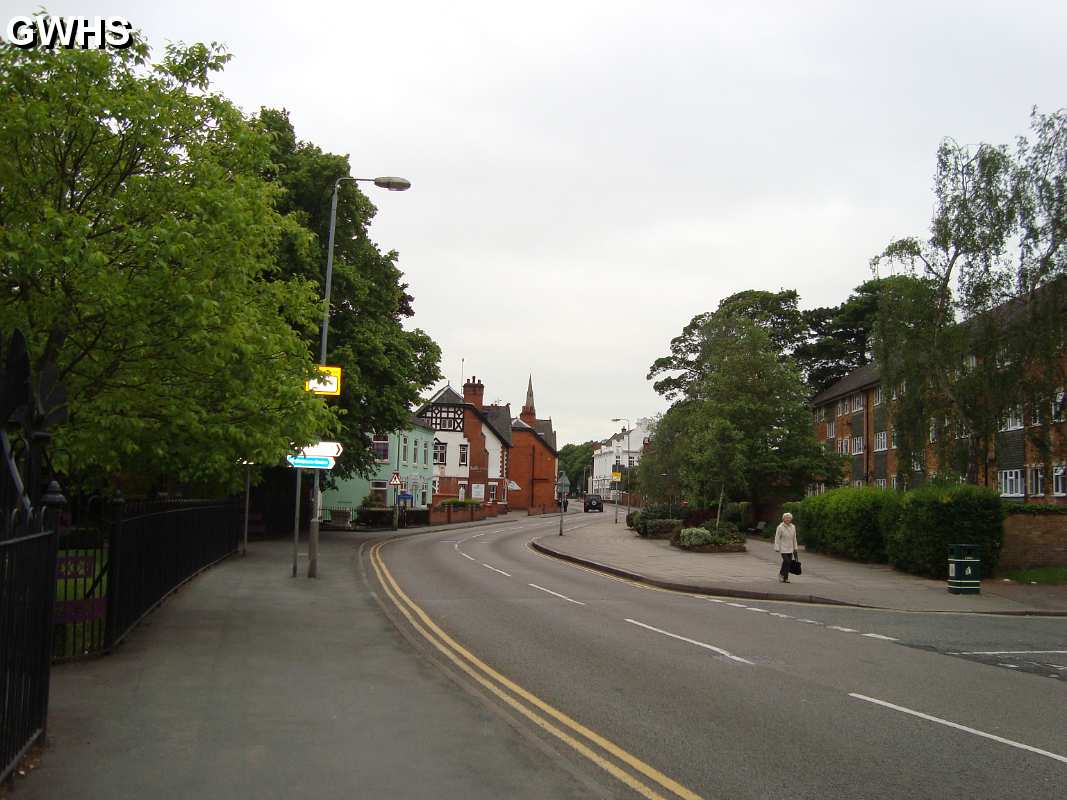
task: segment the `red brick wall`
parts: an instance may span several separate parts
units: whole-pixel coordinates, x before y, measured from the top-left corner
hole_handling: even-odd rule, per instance
[[[521,487],[519,490],[510,490],[508,497],[509,509],[527,509],[533,506],[555,505],[556,458],[533,432],[513,429],[512,434],[513,445],[509,455],[509,477]]]
[[[1004,543],[998,568],[999,572],[1014,569],[1022,569],[1041,566],[1067,566],[1067,514],[1009,514],[1004,523]]]

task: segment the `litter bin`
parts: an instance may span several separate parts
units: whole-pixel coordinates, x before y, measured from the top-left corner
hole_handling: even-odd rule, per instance
[[[954,544],[949,546],[948,569],[948,592],[955,594],[980,594],[980,570],[981,564],[978,545],[963,544]]]

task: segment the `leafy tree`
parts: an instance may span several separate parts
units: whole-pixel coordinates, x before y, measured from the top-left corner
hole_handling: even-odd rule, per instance
[[[333,427],[333,417],[321,401],[303,391],[314,361],[307,340],[319,313],[314,283],[274,273],[275,253],[283,238],[295,248],[308,247],[306,233],[274,209],[280,191],[260,177],[269,165],[270,139],[210,86],[210,78],[229,58],[215,45],[169,46],[159,63],[151,63],[148,47],[139,37],[128,51],[20,49],[0,43],[0,232],[0,326],[5,334],[17,327],[25,331],[36,365],[55,361],[69,398],[69,420],[57,431],[56,450],[73,473],[70,482],[96,486],[118,472],[165,479],[239,481],[238,459],[267,463],[280,461],[291,442],[303,443]]]
[[[440,347],[422,329],[405,330],[404,320],[413,316],[413,299],[399,269],[395,250],[383,254],[368,236],[368,228],[377,210],[353,181],[340,184],[335,237],[327,362],[343,367],[342,396],[331,401],[341,414],[338,436],[345,449],[335,471],[341,476],[367,472],[374,464],[368,433],[384,433],[406,427],[411,408],[418,404],[420,391],[439,380]],[[331,197],[336,179],[351,174],[347,156],[326,153],[311,143],[298,140],[285,110],[263,109],[258,119],[273,136],[271,163],[264,174],[284,190],[278,208],[300,226],[300,235],[284,238],[278,245],[280,276],[324,283],[329,229]],[[308,340],[317,353],[320,338],[316,331]],[[308,231],[315,246],[304,246]]]
[[[844,303],[838,306],[805,310],[801,312],[807,331],[807,339],[796,347],[793,354],[807,381],[813,395],[824,390],[853,370],[870,362],[873,357],[873,330],[877,314],[881,280],[873,279],[858,286]]]
[[[572,490],[584,492],[587,485],[582,479],[591,475],[591,465],[593,457],[593,452],[596,442],[588,441],[582,444],[566,444],[559,451],[559,467],[561,471],[565,472],[570,482]]]

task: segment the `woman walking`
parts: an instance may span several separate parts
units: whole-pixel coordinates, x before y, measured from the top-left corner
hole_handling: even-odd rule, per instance
[[[782,561],[779,578],[781,582],[789,582],[790,569],[794,556],[798,551],[797,533],[792,521],[792,515],[788,512],[783,514],[782,521],[776,529],[774,544],[774,550],[782,555]]]

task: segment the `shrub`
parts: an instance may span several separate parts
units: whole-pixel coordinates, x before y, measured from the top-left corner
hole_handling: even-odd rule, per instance
[[[442,508],[449,506],[458,507],[481,506],[482,502],[478,500],[470,499],[449,498],[441,501],[440,506]]]
[[[745,541],[744,536],[737,532],[736,527],[730,523],[733,530],[725,529],[722,523],[717,531],[706,527],[681,528],[675,542],[682,547],[692,547],[712,545],[716,546],[743,545]]]
[[[658,506],[648,506],[640,510],[640,515],[635,521],[636,529],[639,534],[643,536],[649,536],[648,525],[655,520],[664,519],[668,518],[668,512],[666,507]]]
[[[1004,504],[1006,513],[1010,515],[1023,514],[1035,515],[1052,514],[1067,514],[1067,505],[1040,503],[1029,503],[1009,502]]]
[[[807,548],[862,561],[886,562],[886,523],[888,510],[898,503],[899,495],[873,487],[845,487],[810,497],[802,501],[783,504],[783,510],[793,514],[798,536]],[[775,527],[768,526],[772,534]]]
[[[983,573],[991,574],[998,563],[1003,540],[1004,505],[996,491],[991,488],[965,485],[947,487],[931,485],[906,492],[901,498],[898,511],[884,515],[885,521],[893,526],[888,530],[887,549],[889,561],[898,569],[935,578],[945,578],[947,573],[947,554],[949,544],[979,544]]]
[[[733,522],[725,519],[721,520],[717,529],[714,519],[709,520],[700,527],[710,532],[714,532],[717,530],[725,534],[734,534],[741,536],[738,526]],[[740,538],[743,542],[743,537]]]
[[[640,511],[636,510],[629,512],[626,516],[626,526],[630,529],[636,530],[636,521],[640,515]]]
[[[647,531],[647,536],[651,538],[670,538],[682,529],[682,521],[677,519],[656,519],[648,522],[646,527]]]

